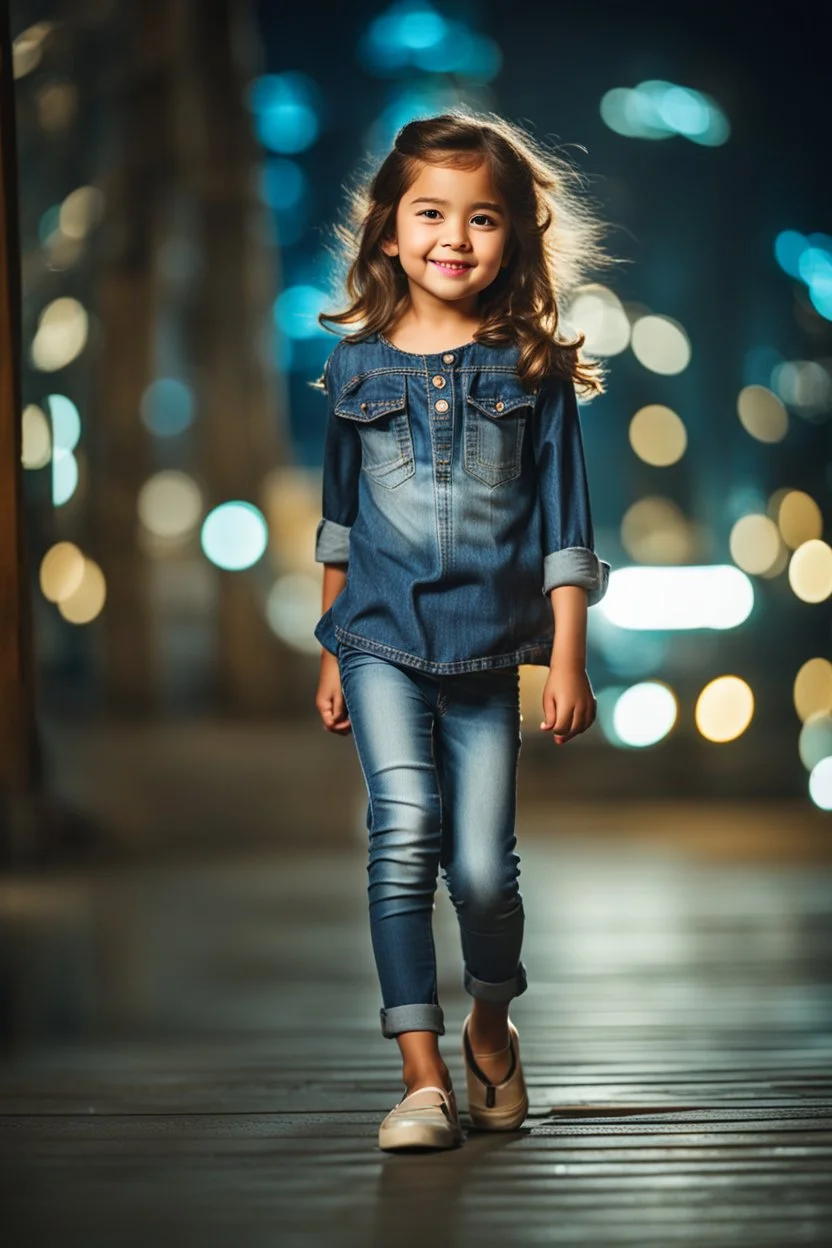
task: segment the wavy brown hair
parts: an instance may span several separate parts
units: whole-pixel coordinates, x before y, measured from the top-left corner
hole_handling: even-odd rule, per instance
[[[480,295],[481,323],[473,339],[483,345],[519,345],[517,378],[530,389],[552,374],[572,379],[580,392],[587,396],[604,393],[602,362],[581,356],[585,333],[570,341],[559,336],[559,314],[565,298],[595,270],[616,262],[601,243],[606,227],[584,192],[585,176],[563,156],[546,148],[518,126],[492,113],[476,113],[462,106],[441,115],[413,120],[398,131],[394,146],[375,173],[359,179],[348,191],[348,220],[335,226],[343,284],[350,302],[342,312],[319,314],[322,326],[361,324],[357,331],[343,336],[349,341],[361,341],[374,332],[387,333],[396,323],[409,302],[408,281],[397,257],[388,257],[379,244],[394,234],[397,206],[425,162],[469,170],[487,162],[495,187],[507,205],[509,219],[508,264]]]

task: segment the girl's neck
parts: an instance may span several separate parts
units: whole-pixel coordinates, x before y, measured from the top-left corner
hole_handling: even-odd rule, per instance
[[[439,322],[425,318],[417,319],[406,312],[394,325],[384,332],[383,337],[394,346],[404,351],[420,354],[433,354],[465,345],[471,342],[480,325],[480,320],[477,316],[466,318],[455,318]]]

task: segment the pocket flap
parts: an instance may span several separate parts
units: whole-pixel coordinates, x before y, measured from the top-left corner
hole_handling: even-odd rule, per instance
[[[404,376],[393,374],[360,374],[350,379],[342,389],[334,409],[336,415],[357,421],[371,421],[385,415],[404,410],[406,405]]]
[[[495,374],[484,371],[473,376],[467,395],[467,401],[491,418],[498,419],[520,408],[534,406],[535,395],[522,389],[515,376]]]

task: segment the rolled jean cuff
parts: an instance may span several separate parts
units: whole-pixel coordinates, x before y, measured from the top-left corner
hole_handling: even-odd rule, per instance
[[[527,988],[527,978],[525,966],[520,961],[517,971],[511,979],[500,982],[490,982],[479,980],[470,973],[467,967],[464,968],[464,987],[466,992],[474,998],[493,1003],[504,1003],[522,994]]]
[[[392,1038],[403,1032],[417,1030],[434,1031],[441,1035],[445,1034],[443,1009],[440,1005],[425,1003],[415,1003],[380,1009],[381,1030],[384,1037]]]

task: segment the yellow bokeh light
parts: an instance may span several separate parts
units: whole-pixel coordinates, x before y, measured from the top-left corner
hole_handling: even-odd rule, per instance
[[[822,657],[815,657],[806,661],[800,668],[794,681],[793,696],[796,713],[803,722],[814,714],[832,712],[832,662]]]
[[[174,470],[164,470],[155,474],[146,481],[139,492],[137,503],[139,517],[144,527],[156,536],[162,538],[179,538],[194,529],[201,517],[203,506],[202,496],[198,485],[188,474]]]
[[[77,86],[73,82],[59,81],[51,81],[43,85],[36,93],[35,102],[39,124],[46,132],[56,133],[68,127],[74,120],[77,112],[79,95]]]
[[[320,472],[297,466],[282,466],[267,473],[263,482],[263,501],[270,537],[270,556],[275,566],[282,569],[319,575],[319,568],[314,563],[315,537],[320,515]]]
[[[687,435],[685,427],[678,415],[671,408],[658,404],[649,404],[637,411],[630,422],[628,439],[635,454],[646,463],[661,467],[670,465],[679,461],[687,448]]]
[[[621,541],[629,556],[637,562],[649,564],[677,564],[687,562],[694,558],[698,540],[695,531],[673,500],[657,496],[648,496],[637,501],[628,508],[621,522]]]
[[[823,529],[822,513],[816,501],[807,493],[797,490],[788,490],[780,502],[777,513],[777,518],[781,534],[786,545],[792,549],[797,549],[803,543],[821,536]]]
[[[677,322],[668,317],[651,314],[638,319],[633,326],[631,344],[633,353],[642,365],[652,371],[664,375],[674,375],[680,373],[688,366],[691,356],[690,342],[684,328]]]
[[[48,464],[51,458],[52,450],[51,428],[45,413],[36,404],[30,404],[24,410],[22,416],[22,446],[21,461],[24,468],[30,470],[40,469]]]
[[[41,315],[39,324],[31,349],[32,362],[40,371],[55,371],[67,365],[78,356],[86,344],[88,333],[88,317],[85,309],[75,298],[61,297],[50,303]]]
[[[84,576],[85,558],[79,548],[71,542],[63,541],[51,546],[42,559],[39,572],[39,580],[42,593],[47,600],[58,603],[67,599],[79,590]]]
[[[705,686],[698,697],[695,709],[695,722],[702,736],[715,743],[722,743],[737,739],[748,727],[754,714],[754,698],[750,686],[741,678],[731,675],[725,675],[714,679]]]
[[[89,623],[98,616],[103,608],[106,598],[106,582],[100,566],[92,560],[85,558],[81,582],[72,594],[58,603],[60,614],[69,622],[78,625]]]
[[[785,437],[788,427],[788,415],[784,405],[777,395],[762,385],[752,384],[743,388],[738,397],[737,410],[741,424],[750,435],[760,441],[770,443],[781,441]]]
[[[23,77],[37,67],[41,60],[43,42],[52,30],[52,23],[41,21],[30,27],[24,31],[14,39],[12,48],[13,66],[13,78],[18,79]]]
[[[104,196],[98,188],[91,186],[82,186],[69,194],[62,203],[59,216],[60,231],[67,239],[78,240],[83,239],[94,225],[100,220],[103,212]]]
[[[817,603],[826,600],[832,593],[832,548],[822,540],[812,539],[801,544],[794,552],[789,562],[788,577],[791,588],[798,598],[808,603]]]
[[[767,573],[777,564],[781,551],[781,542],[779,530],[773,520],[763,514],[752,514],[743,517],[734,524],[730,533],[729,544],[731,555],[735,563],[746,572],[758,575]]]

